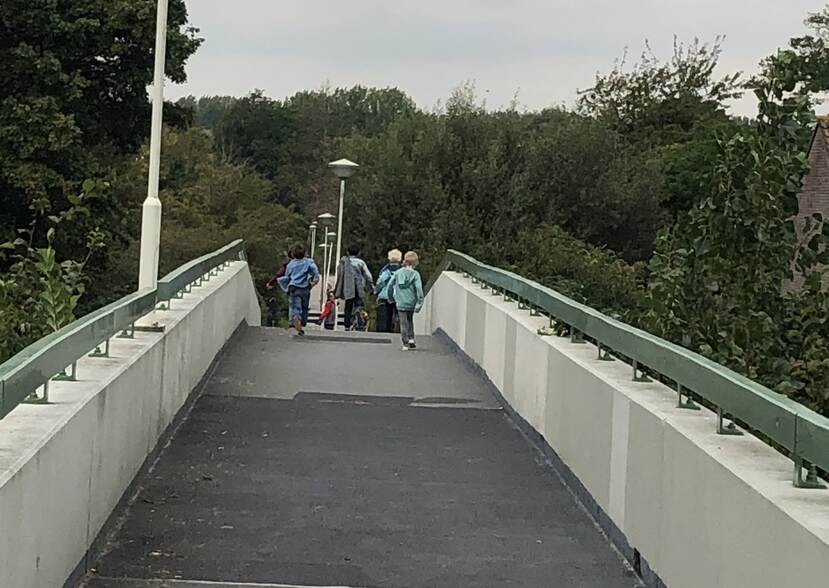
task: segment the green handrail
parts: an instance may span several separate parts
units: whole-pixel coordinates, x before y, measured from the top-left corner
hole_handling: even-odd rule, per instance
[[[601,350],[610,351],[631,360],[634,379],[643,380],[641,368],[646,367],[676,383],[678,394],[678,407],[698,409],[693,400],[694,395],[703,398],[718,410],[718,432],[725,434],[739,434],[735,427],[723,425],[724,414],[735,418],[752,430],[760,433],[787,451],[795,463],[795,484],[801,487],[820,487],[814,465],[829,472],[829,420],[804,406],[694,352],[612,318],[538,283],[509,272],[482,263],[469,256],[450,249],[427,285],[428,292],[442,272],[452,267],[467,274],[486,287],[492,288],[559,322],[569,326],[572,338],[577,341],[582,333],[594,340]],[[809,471],[803,478],[803,466]],[[683,395],[691,401],[683,401]]]
[[[119,332],[130,329],[136,320],[154,309],[156,302],[156,289],[146,289],[127,296],[107,306],[93,312],[30,345],[0,366],[0,419],[25,400],[40,386],[48,386],[48,382],[57,374],[63,374],[67,366],[72,366],[70,374],[60,377],[74,380],[77,360]],[[48,389],[43,394],[48,398]]]
[[[91,313],[33,343],[5,362],[0,365],[0,420],[10,413],[15,407],[31,398],[38,388],[43,387],[43,395],[36,400],[47,404],[49,382],[54,379],[76,380],[77,360],[91,352],[92,357],[108,357],[110,338],[117,335],[130,338],[134,336],[136,321],[153,310],[161,303],[169,303],[170,298],[187,289],[195,282],[201,283],[203,277],[212,275],[231,261],[244,259],[244,241],[238,240],[220,249],[188,263],[159,280],[157,288],[138,291]]]
[[[245,260],[245,242],[241,239],[235,241],[216,251],[189,262],[166,275],[158,281],[158,301],[162,303],[181,296],[194,283],[200,284],[202,280],[208,281],[212,275],[231,261]]]

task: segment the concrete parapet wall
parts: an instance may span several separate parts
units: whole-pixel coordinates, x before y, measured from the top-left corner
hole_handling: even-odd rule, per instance
[[[0,422],[0,588],[42,588],[61,587],[75,570],[136,475],[230,336],[242,322],[258,326],[261,314],[246,262],[235,262],[183,299],[172,300],[172,310],[155,312],[144,320],[165,326],[164,333],[137,332],[134,339],[112,339],[109,358],[85,358],[78,362],[78,382],[53,382],[50,387],[50,405],[21,405]]]
[[[435,283],[415,324],[419,334],[442,330],[489,378],[530,434],[574,482],[585,503],[625,556],[640,563],[646,583],[674,588],[729,587],[774,588],[825,583],[829,577],[829,491],[797,489],[792,486],[792,462],[751,435],[737,437],[716,435],[716,416],[709,411],[678,410],[674,391],[659,383],[632,382],[630,365],[597,360],[597,349],[592,344],[575,344],[564,338],[538,336],[537,329],[547,324],[547,318],[536,317],[456,273],[446,272]]]

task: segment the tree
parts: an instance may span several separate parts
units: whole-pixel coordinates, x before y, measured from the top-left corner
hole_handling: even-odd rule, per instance
[[[108,164],[115,154],[127,152],[141,144],[149,128],[149,107],[147,87],[152,81],[156,2],[152,0],[79,0],[74,2],[6,0],[0,6],[0,127],[0,233],[10,237],[17,227],[28,226],[32,220],[69,209],[68,196],[77,192],[84,178],[106,175]],[[200,45],[195,29],[186,28],[187,14],[183,0],[171,0],[168,42],[167,75],[175,82],[185,81],[184,62]],[[111,200],[100,198],[92,212],[98,220],[113,213]],[[74,239],[68,234],[66,241],[73,246],[62,253],[71,257],[83,249],[84,229]]]
[[[201,255],[217,249],[238,238],[245,238],[251,270],[260,289],[279,263],[279,256],[295,242],[304,240],[308,225],[297,213],[269,200],[273,187],[270,181],[247,164],[236,163],[217,150],[214,138],[207,130],[195,127],[185,131],[165,128],[163,139],[164,151],[160,173],[160,197],[164,206],[164,218],[162,223],[160,273],[165,273]],[[101,304],[114,295],[125,294],[134,290],[133,280],[124,281],[123,276],[136,276],[138,268],[140,214],[145,192],[149,147],[146,143],[136,155],[120,165],[111,189],[121,194],[130,212],[126,225],[133,227],[126,246],[115,254],[104,275],[95,282],[105,284],[104,290],[92,292]]]
[[[37,218],[25,229],[20,229],[18,238],[0,244],[0,262],[8,264],[9,269],[0,276],[0,364],[33,341],[51,332],[55,332],[73,321],[78,302],[86,287],[85,267],[93,254],[104,246],[104,233],[98,226],[87,234],[85,257],[80,261],[71,260],[58,261],[54,244],[79,217],[90,215],[89,205],[107,185],[87,179],[80,195],[72,196],[70,208],[57,215],[51,215],[41,223]],[[41,225],[47,226],[44,236],[37,233]],[[38,241],[45,245],[37,246]]]
[[[192,112],[193,116],[193,123],[202,127],[213,130],[219,125],[228,111],[236,102],[237,98],[230,96],[205,96],[197,98],[191,95],[180,99],[175,104],[180,108]]]
[[[705,192],[713,180],[710,172],[716,165],[718,137],[732,135],[743,125],[727,116],[727,102],[743,93],[739,72],[716,79],[714,75],[722,50],[722,37],[709,44],[694,41],[686,45],[675,39],[672,58],[665,62],[660,61],[647,45],[638,63],[628,70],[623,58],[608,75],[597,75],[594,87],[583,93],[578,103],[579,112],[595,119],[618,133],[663,176],[664,191],[661,206],[674,220],[692,207],[699,194]]]
[[[334,150],[336,140],[354,134],[375,136],[381,133],[395,120],[412,114],[416,110],[413,101],[397,88],[376,89],[356,86],[352,88],[301,92],[283,101],[270,99],[258,90],[230,105],[216,129],[219,145],[238,160],[250,163],[273,182],[275,189],[272,200],[285,205],[292,205],[315,213],[322,205],[331,206],[331,195],[336,195],[336,184],[326,167],[328,162],[339,157]]]
[[[715,182],[683,219],[661,237],[651,264],[650,308],[645,322],[651,329],[771,387],[799,398],[818,410],[829,413],[829,402],[825,393],[827,357],[824,349],[829,337],[827,293],[821,286],[829,253],[825,247],[829,226],[825,226],[804,243],[798,239],[793,218],[803,175],[809,170],[802,136],[813,119],[808,93],[815,87],[801,76],[801,63],[786,49],[763,61],[763,71],[745,85],[758,98],[759,108],[756,124],[718,142],[719,161],[714,174]],[[783,281],[792,278],[792,262],[806,278],[805,289],[794,296],[783,291]]]
[[[804,92],[811,93],[824,92],[829,86],[829,5],[819,12],[811,14],[806,20],[806,25],[812,29],[814,34],[791,39],[787,50],[782,51],[771,59],[779,62],[785,61],[790,63],[791,81],[801,85]]]
[[[686,133],[701,125],[726,121],[725,102],[742,95],[739,72],[716,80],[714,74],[722,49],[722,38],[718,37],[712,44],[705,44],[696,39],[688,46],[675,39],[672,59],[663,63],[655,56],[647,43],[639,62],[629,71],[625,71],[625,59],[620,60],[609,74],[596,77],[594,87],[583,93],[578,103],[580,112],[600,120],[608,126],[624,135],[633,136],[635,141],[646,141],[652,144],[670,144],[683,139]]]

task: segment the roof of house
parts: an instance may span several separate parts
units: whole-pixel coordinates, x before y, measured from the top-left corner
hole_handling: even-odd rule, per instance
[[[816,117],[817,121],[815,128],[809,150],[813,148],[815,139],[820,136],[822,137],[826,144],[829,145],[829,115],[819,115]]]

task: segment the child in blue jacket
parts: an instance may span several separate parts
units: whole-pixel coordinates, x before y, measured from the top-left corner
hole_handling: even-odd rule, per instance
[[[285,269],[285,274],[277,279],[278,283],[289,295],[289,318],[299,336],[304,336],[304,328],[307,324],[311,289],[320,279],[319,269],[313,259],[306,257],[306,250],[304,244],[296,244],[292,250],[292,259]]]

